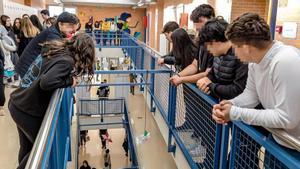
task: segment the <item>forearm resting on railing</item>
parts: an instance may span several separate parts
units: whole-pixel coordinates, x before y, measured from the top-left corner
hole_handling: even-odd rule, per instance
[[[179,73],[179,76],[182,77],[193,75],[194,75],[198,72],[197,61],[198,60],[194,60],[193,63],[188,66]]]

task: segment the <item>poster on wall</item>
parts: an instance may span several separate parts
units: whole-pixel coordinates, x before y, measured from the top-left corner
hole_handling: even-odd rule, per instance
[[[282,36],[285,38],[296,39],[297,35],[297,23],[295,22],[284,22],[283,25]]]
[[[180,20],[180,27],[182,27],[187,28],[188,26],[188,19],[189,21],[188,17],[188,13],[181,13]]]

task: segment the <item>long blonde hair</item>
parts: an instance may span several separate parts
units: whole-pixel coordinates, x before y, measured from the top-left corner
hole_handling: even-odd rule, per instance
[[[26,17],[22,19],[21,22],[21,30],[26,38],[33,38],[39,34],[39,30],[33,25],[29,18]]]

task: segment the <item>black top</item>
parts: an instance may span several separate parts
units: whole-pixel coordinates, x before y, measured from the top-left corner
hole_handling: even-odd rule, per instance
[[[25,37],[23,32],[22,31],[19,35],[20,42],[19,44],[18,51],[18,55],[21,56],[23,52],[26,47],[30,42],[33,38],[27,38]]]
[[[109,90],[110,92],[109,86],[101,86],[97,89],[97,93],[98,97],[108,97],[109,95]]]
[[[93,31],[93,24],[87,23],[85,25],[85,30],[88,31]]]
[[[223,99],[231,99],[237,96],[242,93],[245,88],[248,72],[248,66],[247,64],[243,64],[240,60],[238,60],[234,53],[232,49],[230,49],[227,53],[226,55],[218,57],[214,57],[214,60],[212,69],[208,76],[209,79],[213,82],[209,86],[211,93],[212,96],[216,98]]]
[[[52,59],[42,58],[41,64],[42,62],[40,69],[37,65],[33,64],[30,68],[31,71],[28,71],[25,75],[30,74],[30,77],[37,75],[31,82],[27,82],[31,79],[24,78],[21,82],[21,86],[11,94],[10,98],[11,104],[12,104],[21,111],[35,117],[44,117],[46,111],[53,93],[56,89],[68,87],[72,85],[73,81],[71,73],[72,69],[73,71],[74,62],[70,54],[61,54]],[[30,84],[26,86],[22,84]]]
[[[123,26],[123,23],[117,23],[117,26],[118,30],[122,30]]]
[[[207,68],[211,68],[213,64],[214,57],[208,52],[207,48],[202,45],[199,46],[198,56],[199,57],[195,58],[198,62],[198,71],[201,72],[205,72]]]
[[[47,41],[64,38],[62,34],[56,26],[55,25],[51,27],[50,28],[43,31],[40,34],[30,41],[30,42],[26,47],[21,55],[17,65],[15,68],[16,68],[16,72],[18,72],[22,79],[25,73],[26,73],[29,67],[36,58],[37,56],[41,54],[42,47],[40,44],[44,43]]]

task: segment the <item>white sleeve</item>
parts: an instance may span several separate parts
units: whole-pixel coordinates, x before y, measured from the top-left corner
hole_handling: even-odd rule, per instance
[[[246,86],[245,90],[238,96],[231,100],[229,101],[233,103],[233,105],[246,108],[253,108],[257,106],[260,102],[259,101],[257,92],[254,78],[255,74],[255,72],[253,66],[254,66],[253,64],[249,64],[248,75]]]
[[[9,51],[12,52],[17,50],[17,47],[12,39],[9,40],[11,41],[10,44],[4,40],[2,40],[3,44],[2,42],[4,48]]]
[[[286,57],[285,60],[279,60],[274,67],[273,71],[270,75],[272,76],[272,81],[275,93],[275,105],[274,109],[258,110],[253,109],[241,108],[234,106],[231,108],[230,115],[231,120],[241,120],[247,124],[263,126],[264,127],[275,128],[292,129],[296,127],[300,122],[300,103],[299,105],[300,97],[300,59],[300,55]],[[293,52],[291,52],[287,55],[293,55]]]

